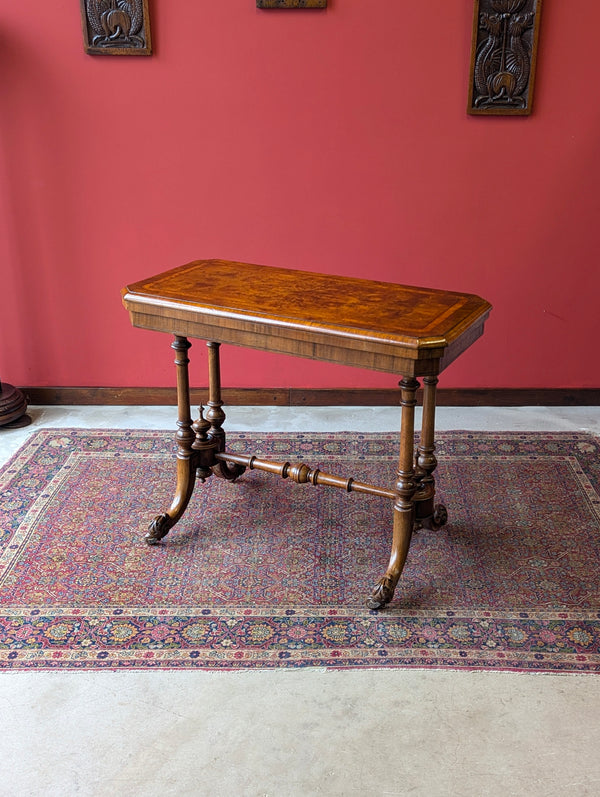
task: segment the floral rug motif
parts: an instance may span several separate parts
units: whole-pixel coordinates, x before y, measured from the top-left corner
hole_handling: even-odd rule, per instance
[[[385,569],[390,553],[392,508],[389,499],[294,483],[260,471],[247,472],[234,484],[214,477],[197,486],[185,515],[159,546],[147,546],[142,538],[152,517],[169,506],[175,485],[174,434],[160,431],[48,429],[36,432],[0,472],[0,668],[201,668],[228,669],[316,666],[342,668],[403,667],[572,672],[600,672],[600,440],[585,433],[440,433],[436,444],[438,499],[448,507],[449,523],[440,530],[415,532],[405,568],[392,603],[380,613],[368,610],[364,601]],[[398,451],[397,434],[229,434],[230,449],[277,460],[303,461],[324,471],[386,487],[393,485]]]

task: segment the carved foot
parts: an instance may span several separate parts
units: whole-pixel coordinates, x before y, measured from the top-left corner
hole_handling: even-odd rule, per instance
[[[236,463],[224,462],[220,462],[213,466],[212,467],[212,472],[218,477],[230,481],[234,481],[245,472],[246,468],[243,466]]]
[[[168,514],[164,513],[155,517],[155,518],[150,525],[147,533],[144,538],[147,544],[152,545],[156,544],[167,534],[174,524],[172,519]]]
[[[379,581],[375,587],[371,595],[367,600],[367,607],[373,610],[377,610],[384,607],[390,602],[393,597],[396,585],[389,576],[384,575]]]
[[[438,530],[446,524],[448,520],[448,515],[446,507],[442,504],[436,504],[434,507],[433,514],[429,517],[422,519],[422,527],[435,531]]]

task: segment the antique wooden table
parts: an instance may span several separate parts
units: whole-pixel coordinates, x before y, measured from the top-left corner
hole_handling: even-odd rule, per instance
[[[179,521],[188,504],[197,478],[203,481],[213,474],[234,481],[246,468],[263,470],[302,483],[331,486],[389,498],[394,505],[390,563],[366,602],[371,609],[383,608],[392,598],[406,559],[414,526],[438,528],[448,520],[445,506],[434,503],[436,458],[434,453],[435,399],[438,374],[480,337],[492,306],[478,296],[367,280],[219,260],[202,260],[188,264],[125,287],[122,298],[134,326],[173,334],[178,393],[177,486],[171,506],[153,520],[145,540],[154,545]],[[395,484],[385,488],[321,472],[318,468],[239,455],[227,450],[221,389],[219,348],[224,343],[397,374],[400,388],[401,423],[399,464]],[[201,406],[198,420],[191,420],[188,370],[189,337],[208,341],[209,394],[206,409]],[[419,444],[414,451],[414,412],[419,377],[423,377],[423,415]]]

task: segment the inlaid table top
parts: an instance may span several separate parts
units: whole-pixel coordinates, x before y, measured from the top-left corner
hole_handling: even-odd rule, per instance
[[[134,326],[181,335],[410,376],[437,374],[480,336],[492,305],[472,294],[408,286],[391,283],[220,260],[198,260],[128,286],[123,291],[123,300]]]

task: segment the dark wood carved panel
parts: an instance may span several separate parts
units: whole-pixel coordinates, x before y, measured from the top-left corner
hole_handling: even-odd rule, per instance
[[[542,0],[475,0],[468,107],[468,112],[472,114],[526,115],[531,113]]]
[[[148,7],[148,0],[80,0],[85,52],[91,54],[116,55],[150,55],[152,51]]]
[[[256,0],[256,4],[257,8],[325,8],[327,5],[327,0]]]

